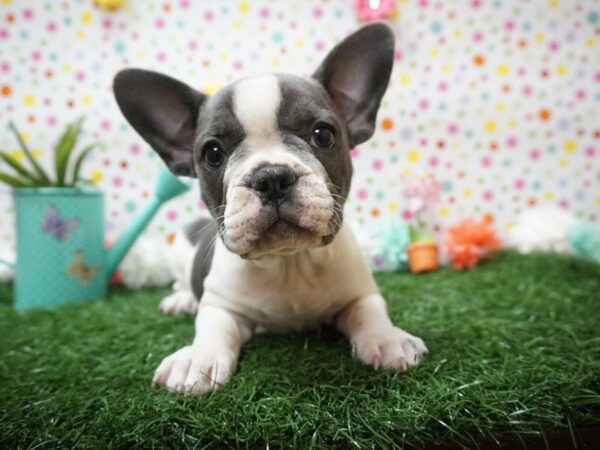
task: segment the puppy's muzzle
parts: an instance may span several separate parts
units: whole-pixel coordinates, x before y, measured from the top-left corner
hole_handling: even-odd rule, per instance
[[[249,183],[251,188],[257,193],[263,204],[270,203],[279,206],[290,197],[294,186],[298,179],[296,175],[290,168],[283,166],[270,166],[257,169],[252,175]]]
[[[331,221],[334,209],[333,199],[322,176],[314,173],[299,164],[292,166],[280,163],[276,164],[263,162],[248,172],[238,181],[234,181],[228,195],[222,230],[223,241],[229,250],[244,257],[252,258],[269,253],[297,251],[301,249],[319,246],[330,242],[336,231]]]

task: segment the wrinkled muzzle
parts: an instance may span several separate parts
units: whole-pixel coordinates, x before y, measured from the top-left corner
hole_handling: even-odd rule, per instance
[[[262,163],[236,179],[231,181],[227,191],[224,219],[220,230],[222,239],[229,250],[246,258],[256,258],[266,254],[281,253],[292,253],[302,249],[324,245],[330,242],[338,229],[341,218],[335,203],[324,178],[301,164],[270,164]]]

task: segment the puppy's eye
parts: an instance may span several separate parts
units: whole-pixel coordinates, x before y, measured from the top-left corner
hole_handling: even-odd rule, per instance
[[[205,144],[204,149],[204,158],[208,165],[212,167],[218,167],[222,165],[225,159],[225,154],[221,147],[219,143],[212,141]]]
[[[314,128],[312,139],[312,144],[317,147],[328,148],[332,147],[335,141],[335,136],[333,130],[329,126],[323,125],[319,125]]]

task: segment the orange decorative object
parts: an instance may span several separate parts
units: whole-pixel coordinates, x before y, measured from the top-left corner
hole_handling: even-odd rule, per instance
[[[488,258],[492,256],[493,252],[501,248],[502,243],[491,225],[489,218],[480,222],[478,222],[473,219],[466,219],[450,227],[446,234],[445,243],[452,265],[456,269],[474,268],[482,258]]]
[[[124,284],[122,282],[122,278],[120,270],[117,269],[110,278],[109,283],[112,286]],[[104,242],[104,247],[107,249],[111,248],[114,243],[113,239],[109,237],[105,237]]]
[[[121,270],[117,269],[112,276],[110,280],[110,284],[111,286],[124,284],[123,283],[122,276],[120,271]]]
[[[439,268],[438,251],[438,245],[434,242],[416,242],[407,246],[407,251],[410,269],[414,273],[435,270]]]

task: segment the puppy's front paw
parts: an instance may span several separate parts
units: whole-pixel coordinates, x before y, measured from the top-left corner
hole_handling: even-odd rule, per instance
[[[191,346],[186,346],[164,359],[155,372],[153,379],[153,384],[162,384],[172,391],[178,393],[201,395],[220,388],[228,381],[236,370],[237,362],[237,357],[235,353],[226,349],[208,349]]]
[[[395,327],[391,327],[384,330],[370,331],[366,331],[359,334],[354,341],[354,350],[358,358],[365,363],[372,366],[378,370],[380,367],[393,369],[397,371],[404,371],[413,366],[416,366],[428,352],[427,348],[423,340],[406,332],[399,328]]]
[[[198,302],[192,292],[187,290],[180,290],[162,299],[158,307],[166,314],[171,315],[188,314],[195,315],[198,308]]]

